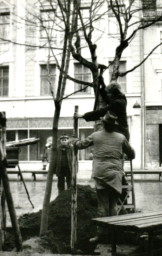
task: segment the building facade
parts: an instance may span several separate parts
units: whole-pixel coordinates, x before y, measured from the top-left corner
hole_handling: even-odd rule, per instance
[[[155,1],[154,5],[152,6],[151,10],[147,10],[144,14],[144,18],[147,20],[151,19],[151,17],[159,17],[159,22],[151,27],[144,30],[143,37],[143,54],[145,58],[150,52],[154,47],[155,50],[144,64],[143,75],[143,107],[145,112],[144,129],[144,141],[145,149],[144,147],[145,166],[148,168],[157,168],[161,167],[162,161],[162,117],[161,119],[162,111],[162,46],[158,44],[162,43],[162,5],[161,1]],[[159,47],[155,46],[159,45]]]
[[[48,49],[37,47],[45,43],[47,38],[40,26],[35,26],[30,17],[31,13],[27,11],[28,7],[33,5],[34,1],[30,0],[0,0],[0,110],[6,112],[7,120],[7,140],[9,141],[26,138],[35,137],[40,138],[40,142],[36,145],[21,147],[20,160],[30,162],[37,162],[41,161],[47,138],[51,136],[54,111],[54,103],[51,95],[48,78],[48,73],[50,70],[50,83],[53,84],[53,93],[55,93],[58,80],[58,73],[55,60],[49,53]],[[127,110],[130,135],[130,141],[136,152],[136,158],[134,161],[134,168],[141,168],[155,166],[160,166],[162,161],[162,123],[160,119],[162,108],[161,99],[162,63],[161,65],[162,48],[158,47],[145,64],[126,76],[119,79],[123,91],[126,95],[128,102]],[[149,51],[162,40],[162,28],[160,23],[144,30],[139,31],[134,39],[125,51],[122,57],[120,65],[120,69],[124,71],[138,64]],[[93,110],[94,104],[94,91],[89,87],[87,90],[74,94],[63,101],[59,126],[59,134],[65,133],[71,135],[73,131],[73,121],[74,107],[78,105],[80,114]],[[98,30],[102,31],[102,35],[97,41],[97,51],[98,61],[106,65],[112,61],[119,38],[119,31],[116,25],[113,15],[110,14],[97,21]],[[71,76],[87,81],[91,81],[91,75],[88,69],[71,59],[69,68]],[[92,133],[94,124],[93,122],[86,122],[80,118],[79,123],[79,135],[82,139]],[[46,3],[43,7],[39,4],[35,5],[35,17],[39,14],[44,17],[44,22],[49,23],[49,20],[45,18],[48,12],[50,12],[50,6]],[[79,86],[68,79],[65,94],[66,95],[71,94]],[[91,149],[79,152],[79,157],[80,163],[89,160]],[[59,47],[59,43],[62,38],[61,32],[59,35],[52,35],[55,46]],[[104,74],[105,81],[108,85],[112,70],[107,70]],[[83,9],[86,16],[88,12],[87,1],[83,1]],[[133,21],[143,18],[143,13],[139,12]],[[83,49],[84,56],[90,57],[86,49]],[[133,108],[136,103],[140,104],[141,108]],[[46,66],[50,56],[50,65]],[[141,1],[136,1],[140,6]]]

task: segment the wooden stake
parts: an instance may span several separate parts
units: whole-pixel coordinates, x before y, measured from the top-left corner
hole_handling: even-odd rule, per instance
[[[18,252],[22,250],[22,239],[19,227],[17,220],[14,206],[11,192],[10,187],[9,181],[7,173],[6,168],[3,162],[1,162],[0,165],[0,171],[4,190],[6,199],[9,212],[12,225],[14,230],[16,246]],[[1,142],[2,140],[2,145],[3,155],[5,159],[6,157],[6,126],[4,125],[2,125],[2,135]],[[6,118],[5,117],[5,112],[1,112],[2,117]]]
[[[1,177],[0,179],[0,251],[2,251],[3,241],[3,223],[2,225],[3,221],[3,212],[1,203],[3,190],[2,186]]]
[[[19,227],[16,216],[16,214],[13,201],[11,192],[10,188],[9,181],[6,169],[4,165],[1,165],[1,170],[3,185],[5,193],[7,204],[9,212],[12,225],[13,229],[14,229],[15,239],[17,251],[21,251],[22,249],[22,239]]]
[[[78,163],[78,153],[76,149],[74,150],[73,151],[73,157],[72,174],[71,192],[71,249],[72,253],[75,253],[77,241],[77,181]],[[77,119],[78,113],[78,106],[75,106],[74,119],[74,124],[73,133],[74,137],[78,138],[78,117]]]
[[[28,199],[32,206],[33,209],[34,207],[34,206],[30,198],[30,196],[26,185],[21,171],[19,164],[17,166],[19,171],[19,175],[21,179],[21,181],[22,181],[27,195]]]

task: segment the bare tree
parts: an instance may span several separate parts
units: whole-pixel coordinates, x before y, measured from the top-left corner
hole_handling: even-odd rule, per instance
[[[92,83],[87,83],[84,81],[77,81],[68,75],[68,72],[65,72],[63,67],[58,64],[57,66],[64,77],[83,84],[93,87],[96,97],[96,108],[100,105],[98,94],[98,90],[99,86],[98,77],[103,74],[103,72],[111,66],[112,70],[112,74],[111,81],[117,80],[119,76],[124,76],[128,73],[134,70],[144,63],[144,62],[161,43],[155,46],[147,56],[135,66],[124,72],[119,72],[120,61],[124,51],[131,43],[139,31],[151,26],[161,20],[161,16],[155,16],[148,19],[142,18],[142,12],[146,10],[150,7],[151,2],[144,5],[141,1],[137,1],[133,0],[129,1],[119,0],[110,0],[96,1],[92,0],[88,2],[89,17],[85,20],[84,13],[85,8],[82,4],[82,1],[76,0],[71,1],[73,8],[71,24],[67,18],[67,13],[69,15],[65,7],[67,2],[57,0],[58,3],[62,17],[61,17],[65,27],[65,35],[70,34],[68,43],[68,51],[70,51],[74,59],[84,66],[91,70],[92,78]],[[100,37],[102,38],[103,31],[99,31],[95,25],[100,19],[106,19],[111,14],[115,18],[119,31],[119,44],[117,45],[114,57],[109,66],[98,62],[97,49],[97,42]],[[46,222],[44,217],[42,217],[41,230],[42,235],[47,229],[47,219],[48,212],[44,209],[47,209],[50,196],[50,190],[47,197],[45,198],[44,202],[46,202],[46,207],[44,207],[43,212],[45,211],[46,217]],[[60,113],[57,110],[57,103],[60,109],[60,102],[64,97],[63,93],[59,95],[58,102],[55,103],[56,107],[54,120],[54,131],[56,135],[57,121],[59,117],[56,113]],[[51,156],[51,160],[49,172],[53,172],[55,160],[54,159],[54,155],[56,155],[55,147],[57,144],[54,136],[53,151]],[[83,50],[86,46],[89,51],[89,59],[82,54]],[[93,35],[98,33],[98,39]],[[47,184],[47,190],[49,190],[49,184]],[[52,178],[50,175],[48,181]]]
[[[161,21],[162,17],[159,15],[154,15],[147,18],[143,18],[143,12],[154,7],[154,0],[145,1],[141,0],[89,0],[91,1],[73,0],[69,1],[63,0],[47,0],[49,13],[46,20],[43,15],[46,10],[42,1],[38,0],[35,4],[35,8],[26,10],[27,16],[18,18],[20,23],[25,23],[31,34],[27,41],[18,42],[14,39],[0,38],[2,40],[20,45],[25,46],[26,50],[45,49],[49,51],[47,64],[49,65],[51,60],[50,58],[51,54],[59,71],[59,76],[57,90],[55,91],[51,82],[49,73],[49,80],[51,91],[53,97],[55,109],[53,121],[53,140],[50,164],[48,173],[42,214],[40,235],[44,234],[47,230],[48,226],[48,211],[52,185],[52,179],[55,167],[57,154],[56,153],[57,144],[58,124],[60,116],[62,101],[79,90],[75,91],[69,95],[65,95],[66,80],[69,79],[76,83],[84,85],[84,89],[90,86],[94,89],[96,100],[96,108],[101,104],[98,101],[98,90],[99,86],[98,77],[107,69],[111,66],[112,72],[111,80],[117,80],[119,76],[124,76],[133,71],[144,63],[153,52],[161,43],[155,46],[146,57],[135,66],[124,72],[120,72],[119,68],[122,55],[125,50],[132,42],[140,30],[143,30]],[[109,16],[113,16],[118,27],[119,33],[119,41],[113,59],[109,65],[99,62],[97,50],[99,40],[102,39],[104,32],[101,27],[96,26],[97,22],[105,19],[106,23]],[[92,82],[81,81],[69,75],[69,64],[71,55],[76,60],[91,71],[92,77]],[[53,31],[57,34],[62,34],[62,44],[56,46],[54,42]],[[40,43],[36,35],[39,30],[46,34],[46,41]],[[89,58],[82,53],[86,47],[89,52]],[[89,16],[85,19],[84,14],[84,10],[88,10]],[[43,10],[40,16],[39,9]],[[87,3],[86,8],[82,3]]]
[[[72,6],[70,1],[62,3],[62,1],[58,1],[58,5],[60,8],[63,20],[65,25],[64,29],[65,33],[64,32],[63,47],[61,60],[61,64],[60,66],[58,65],[60,73],[59,74],[58,84],[57,89],[56,96],[53,95],[54,102],[55,106],[55,110],[53,122],[53,138],[51,154],[50,163],[48,173],[45,193],[43,207],[41,220],[40,235],[42,235],[47,231],[48,223],[48,216],[49,204],[51,193],[53,176],[56,163],[57,155],[57,143],[58,125],[60,114],[61,109],[62,99],[64,95],[66,85],[66,81],[69,67],[70,57],[70,50],[69,46],[72,38],[70,34],[71,24],[74,24],[71,20],[72,17],[73,19],[74,11],[73,6]],[[50,48],[50,38],[48,34],[49,33],[47,33],[49,45]],[[54,57],[55,56],[54,52],[52,52]],[[51,6],[53,7],[52,4],[51,2]],[[72,11],[72,16],[71,14]]]
[[[66,79],[71,79],[71,80],[85,85],[85,87],[89,86],[93,87],[96,97],[96,103],[95,107],[99,107],[102,102],[98,96],[99,83],[98,78],[111,64],[112,72],[111,81],[117,80],[119,76],[124,76],[128,73],[131,72],[140,66],[160,44],[155,46],[149,54],[139,64],[124,72],[119,71],[120,60],[124,51],[131,43],[138,32],[139,31],[151,26],[161,20],[161,16],[151,17],[151,19],[146,19],[141,18],[141,13],[148,9],[148,5],[144,5],[139,1],[137,6],[137,1],[111,0],[95,1],[93,0],[89,1],[88,9],[89,11],[89,17],[85,20],[84,13],[84,8],[81,0],[65,1],[56,0],[59,10],[59,24],[55,20],[55,25],[57,23],[58,31],[64,31],[64,40],[61,55],[61,62],[59,63],[58,58],[55,53],[54,50],[49,32],[45,26],[45,28],[48,39],[48,46],[55,60],[60,73],[56,95],[53,95],[55,106],[55,110],[53,122],[53,141],[51,157],[47,181],[42,214],[40,235],[44,234],[47,230],[48,226],[48,211],[51,192],[53,174],[55,167],[57,155],[56,151],[57,145],[58,122],[59,120],[62,101],[65,97],[64,95],[66,83]],[[106,19],[110,13],[115,17],[119,32],[119,44],[117,45],[114,57],[109,66],[98,62],[97,49],[97,44],[98,38],[102,38],[103,31],[97,32],[95,24],[101,19]],[[91,70],[92,78],[92,83],[88,83],[85,81],[79,81],[69,76],[68,71],[70,58],[70,54],[72,54],[73,58],[81,64]],[[90,55],[90,59],[88,59],[81,53],[84,47],[88,48]],[[50,2],[51,10],[56,11],[51,0]],[[98,37],[93,35],[99,33]]]
[[[124,76],[133,71],[137,68],[141,66],[148,58],[161,44],[155,45],[148,55],[136,65],[128,70],[124,72],[119,72],[120,61],[123,54],[126,49],[132,42],[141,29],[143,30],[161,21],[162,19],[162,15],[157,15],[155,11],[151,16],[144,16],[143,14],[155,8],[155,1],[151,0],[147,1],[139,1],[131,0],[129,1],[123,0],[89,1],[89,23],[84,24],[84,18],[82,12],[83,7],[80,1],[75,0],[75,7],[77,11],[78,18],[80,21],[80,27],[77,28],[75,37],[76,39],[71,46],[71,51],[74,59],[91,70],[93,79],[93,85],[95,93],[98,87],[97,79],[98,75],[111,66],[112,73],[110,81],[116,80],[120,77]],[[98,27],[97,30],[95,24],[99,19],[107,17],[105,16],[110,16],[115,18],[115,22],[118,28],[119,34],[118,40],[119,40],[113,59],[109,65],[102,64],[97,61],[98,58],[97,53],[97,43],[94,39],[93,34],[98,32]],[[89,50],[91,60],[87,60],[82,54],[82,46],[81,41],[83,42],[84,39],[84,48],[85,44]],[[81,39],[79,31],[83,31]],[[103,8],[102,13],[100,10]],[[96,13],[101,13],[97,15]]]

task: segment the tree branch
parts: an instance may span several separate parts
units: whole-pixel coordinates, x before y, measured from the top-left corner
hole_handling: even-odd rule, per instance
[[[130,41],[131,38],[135,36],[135,35],[138,31],[146,28],[149,27],[154,24],[162,20],[162,19],[161,15],[160,17],[154,20],[153,20],[150,22],[144,25],[139,26],[138,28],[133,31],[131,35],[127,38],[127,41]],[[143,23],[147,21],[143,20],[142,23],[143,21]]]
[[[85,86],[84,88],[77,90],[70,94],[66,95],[66,96],[61,98],[59,101],[61,101],[68,98],[69,97],[79,92],[84,91],[87,87],[88,89],[89,85]]]
[[[154,47],[150,52],[139,64],[135,66],[131,69],[126,71],[127,72],[119,72],[119,76],[122,77],[129,73],[133,71],[144,63],[155,50],[161,45],[162,45],[162,41],[161,43]]]
[[[0,41],[1,40],[5,42],[11,43],[17,45],[29,47],[34,48],[44,49],[48,49],[50,47],[47,47],[43,45],[44,46],[39,45],[35,45],[24,43],[20,43],[13,41],[9,39],[7,39],[0,37]],[[50,48],[54,50],[63,50],[63,48],[55,47],[51,46]]]

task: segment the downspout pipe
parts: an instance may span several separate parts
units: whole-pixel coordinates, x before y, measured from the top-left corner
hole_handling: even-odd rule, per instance
[[[146,121],[145,120],[146,111],[145,104],[145,64],[144,62],[142,66],[141,64],[141,169],[144,169],[145,167],[145,134]],[[141,34],[140,36],[141,42],[140,46],[141,44],[140,54],[141,62],[144,58],[145,51],[144,48],[144,30],[141,30],[140,32]]]

